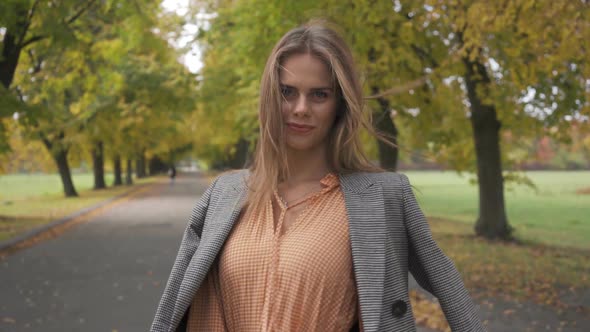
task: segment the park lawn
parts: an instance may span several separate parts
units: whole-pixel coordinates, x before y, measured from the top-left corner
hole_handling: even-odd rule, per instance
[[[509,185],[506,189],[505,196],[507,211],[510,225],[514,227],[516,238],[524,242],[547,244],[562,247],[571,247],[590,250],[590,194],[575,193],[590,187],[590,171],[536,171],[526,173],[537,186],[537,191],[524,186]],[[413,186],[418,201],[427,216],[463,222],[472,227],[477,216],[478,206],[478,187],[469,183],[469,176],[460,176],[453,172],[425,171],[401,171],[408,176]]]
[[[92,191],[93,181],[92,174],[74,174],[73,180],[80,196],[75,198],[64,198],[59,175],[39,174],[34,175],[6,175],[0,176],[0,241],[5,240],[18,234],[68,215],[134,189],[139,185],[151,183],[158,181],[159,177],[153,177],[136,180],[134,186],[110,187],[104,190]],[[107,183],[112,182],[112,176],[106,176]]]
[[[63,191],[61,180],[58,174],[42,174],[18,174],[0,175],[0,201],[12,200],[16,200],[30,197],[51,196],[62,193]],[[94,179],[92,173],[74,173],[72,177],[76,190],[81,191],[87,190],[92,188]],[[105,181],[108,185],[113,182],[113,173],[105,173]]]

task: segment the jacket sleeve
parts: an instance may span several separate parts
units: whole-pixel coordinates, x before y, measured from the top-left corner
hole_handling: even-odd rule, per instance
[[[444,254],[432,237],[428,223],[417,202],[407,177],[402,174],[403,205],[404,219],[409,241],[409,249],[408,264],[410,272],[421,286],[438,298],[439,302],[452,331],[485,331],[477,312],[476,307],[466,289],[459,273],[452,261]]]
[[[183,277],[194,254],[200,242],[200,238],[206,216],[210,202],[212,191],[218,179],[216,179],[209,187],[197,202],[193,209],[183,236],[180,247],[169,278],[155,315],[150,331],[155,332],[169,332],[170,326],[176,300]]]

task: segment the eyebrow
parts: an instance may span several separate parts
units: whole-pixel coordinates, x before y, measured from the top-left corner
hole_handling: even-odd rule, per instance
[[[335,90],[331,87],[315,87],[310,89],[312,91],[327,90],[331,90],[329,91]],[[280,86],[286,88],[298,89],[295,87],[287,84],[279,83]]]

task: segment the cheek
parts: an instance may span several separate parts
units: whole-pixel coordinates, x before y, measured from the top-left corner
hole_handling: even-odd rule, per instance
[[[288,102],[283,100],[281,103],[280,108],[282,113],[285,114],[289,111],[289,106]]]

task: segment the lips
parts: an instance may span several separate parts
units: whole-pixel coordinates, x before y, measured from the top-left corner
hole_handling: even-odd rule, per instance
[[[287,123],[288,128],[295,132],[300,133],[305,133],[310,131],[315,128],[312,126],[294,123]]]

